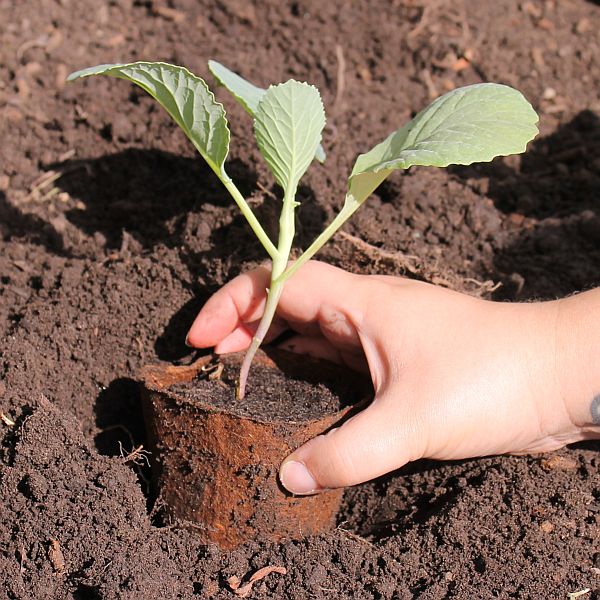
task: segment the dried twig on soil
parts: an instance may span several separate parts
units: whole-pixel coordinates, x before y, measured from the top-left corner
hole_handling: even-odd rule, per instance
[[[421,78],[427,89],[430,99],[433,99],[439,96],[439,93],[435,84],[432,77],[431,72],[427,69],[423,69],[421,72]]]
[[[339,231],[337,235],[350,242],[361,251],[369,258],[375,261],[382,260],[387,260],[415,275],[418,271],[416,263],[419,263],[419,257],[412,255],[408,255],[398,252],[390,252],[372,245],[353,235],[343,231]]]
[[[267,196],[276,201],[277,201],[281,200],[275,194],[264,185],[262,183],[258,182],[256,183],[257,187]]]
[[[227,579],[227,582],[234,594],[242,598],[246,598],[251,593],[254,583],[266,577],[271,573],[278,573],[284,576],[287,572],[286,567],[276,566],[265,566],[257,571],[251,576],[246,584],[241,585],[241,579],[235,575]]]
[[[59,576],[63,574],[66,567],[66,563],[58,540],[52,539],[50,542],[50,546],[48,552],[48,556],[51,563],[55,572],[55,575]]]
[[[346,64],[343,49],[341,45],[337,44],[335,48],[337,63],[337,73],[336,92],[333,104],[332,111],[333,114],[337,114],[340,106],[345,89],[345,76]]]
[[[165,6],[160,5],[153,7],[152,11],[154,15],[176,23],[180,23],[184,21],[186,16],[184,12]]]
[[[54,190],[59,188],[52,187],[49,191],[42,193],[42,190],[59,179],[62,175],[62,173],[56,171],[50,170],[39,177],[32,183],[29,194],[25,199],[25,201],[44,199],[49,193],[53,193]]]
[[[21,62],[26,52],[31,49],[37,47],[45,48],[48,45],[50,38],[47,34],[43,34],[37,38],[26,41],[19,46],[16,51],[16,58],[18,62]]]
[[[143,465],[144,463],[149,467],[150,465],[148,457],[150,456],[150,452],[144,449],[143,444],[137,447],[127,454],[124,453],[123,446],[119,440],[119,445],[121,457],[124,463],[130,462],[139,466]]]
[[[368,540],[357,534],[338,525],[337,529],[346,537],[362,544],[364,544],[374,549],[377,547]]]
[[[497,290],[502,286],[502,282],[495,282],[491,280],[487,280],[483,282],[473,278],[465,278],[463,283],[469,283],[475,285],[477,289],[476,292],[479,295],[490,294]]]
[[[429,17],[434,3],[430,3],[423,5],[421,14],[418,22],[413,29],[409,32],[407,36],[409,39],[418,36],[421,32],[427,25],[429,21]]]
[[[22,575],[26,570],[26,566],[25,568],[24,564],[26,560],[26,556],[25,549],[22,543],[21,543],[19,547],[18,555],[19,559],[19,570]]]
[[[568,600],[575,600],[580,597],[591,592],[591,588],[585,588],[585,589],[578,591],[572,592],[567,594],[568,596]]]
[[[0,420],[6,425],[10,427],[11,427],[15,426],[15,422],[2,412],[0,412]]]
[[[553,455],[549,457],[541,459],[540,464],[545,470],[550,471],[572,471],[578,468],[578,464],[576,461],[569,458],[558,455]]]
[[[206,373],[208,380],[220,380],[224,369],[224,363],[217,363],[215,364],[210,364],[206,365],[201,368],[201,372]]]

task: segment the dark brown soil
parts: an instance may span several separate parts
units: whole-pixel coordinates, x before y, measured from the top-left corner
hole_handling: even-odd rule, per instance
[[[63,80],[70,70],[100,63],[140,58],[173,61],[205,75],[207,59],[216,58],[261,85],[291,77],[307,79],[321,88],[330,120],[324,141],[329,156],[325,167],[315,166],[303,184],[298,246],[305,246],[339,205],[355,154],[377,142],[438,93],[462,84],[491,80],[521,88],[541,114],[541,134],[525,155],[482,166],[446,170],[415,169],[392,177],[321,254],[322,259],[354,271],[408,275],[475,294],[513,300],[559,297],[600,284],[600,5],[583,0],[417,2],[409,0],[358,2],[209,2],[201,0],[0,1],[0,410],[6,419],[0,422],[0,596],[12,599],[233,598],[225,580],[232,575],[246,577],[263,565],[285,565],[288,575],[271,574],[251,592],[254,598],[567,598],[567,593],[591,587],[584,600],[600,597],[600,445],[578,445],[551,457],[500,457],[446,464],[420,462],[380,480],[347,491],[337,531],[297,542],[247,545],[230,554],[199,543],[193,532],[167,520],[147,498],[146,469],[127,454],[146,440],[134,375],[145,362],[192,360],[184,336],[202,302],[223,283],[265,257],[220,185],[170,120],[141,92],[120,81],[97,79],[66,86]],[[228,109],[234,138],[229,170],[272,233],[276,226],[277,192],[254,145],[249,118],[223,94],[218,94]]]
[[[294,374],[284,367],[270,368],[257,363],[252,366],[244,400],[236,400],[236,391],[240,365],[229,361],[215,361],[190,382],[171,386],[170,390],[188,400],[214,406],[232,414],[265,422],[281,421],[291,423],[313,420],[338,411],[345,407],[367,399],[370,389],[360,378],[325,362],[319,363],[308,358],[299,364]]]

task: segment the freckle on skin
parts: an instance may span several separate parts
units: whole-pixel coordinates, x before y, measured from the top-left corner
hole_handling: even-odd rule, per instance
[[[595,425],[600,425],[600,393],[593,398],[590,409],[591,410],[592,422]]]

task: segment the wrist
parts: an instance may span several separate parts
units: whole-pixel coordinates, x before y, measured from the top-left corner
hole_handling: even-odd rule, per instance
[[[579,430],[582,439],[591,438],[600,438],[600,288],[560,300],[556,302],[555,349],[555,368],[564,402],[573,424]]]

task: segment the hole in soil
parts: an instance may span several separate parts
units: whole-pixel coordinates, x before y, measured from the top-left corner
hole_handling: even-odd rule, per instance
[[[73,594],[73,598],[76,600],[101,600],[101,595],[98,587],[84,584],[79,584]]]
[[[32,289],[36,291],[40,291],[43,287],[43,280],[41,276],[35,276],[31,277],[29,281],[29,284]]]
[[[113,381],[101,391],[97,398],[95,408],[97,426],[103,431],[95,436],[95,443],[98,453],[109,456],[116,456],[120,454],[119,441],[123,445],[124,449],[129,450],[131,445],[143,444],[146,438],[141,409],[139,386],[135,380],[128,378],[120,378]]]
[[[473,564],[476,571],[481,574],[485,573],[487,567],[485,559],[483,556],[479,555],[473,560]]]
[[[119,378],[110,383],[98,396],[95,404],[96,424],[102,431],[96,435],[94,440],[97,451],[102,455],[122,457],[124,459],[140,446],[147,447],[146,432],[142,414],[139,385],[135,380],[127,378]],[[150,503],[150,467],[143,455],[126,462],[135,470],[143,493]]]

